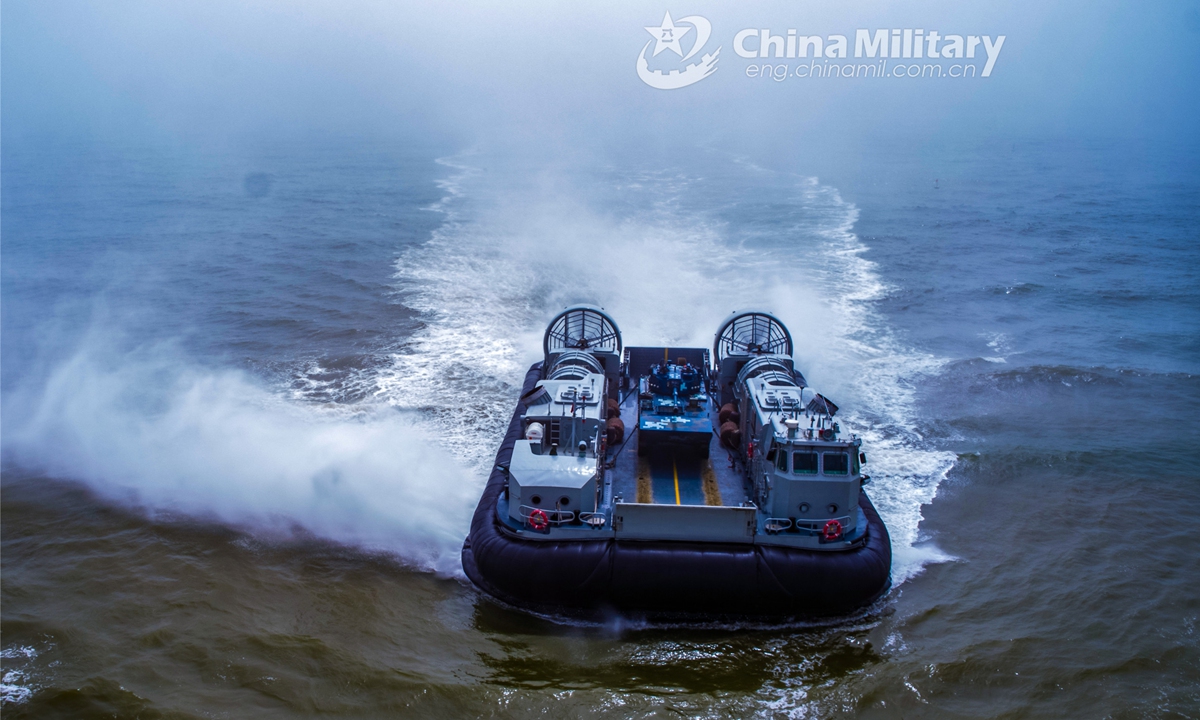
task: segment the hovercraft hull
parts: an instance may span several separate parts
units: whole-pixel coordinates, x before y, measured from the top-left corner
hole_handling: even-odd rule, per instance
[[[865,542],[853,549],[833,553],[765,544],[728,544],[712,542],[625,540],[617,538],[553,541],[528,541],[504,532],[497,517],[497,504],[505,490],[505,471],[521,433],[522,404],[518,404],[462,549],[462,565],[467,576],[480,590],[506,604],[537,613],[557,616],[598,618],[617,614],[631,617],[685,619],[740,618],[784,619],[848,614],[870,605],[890,588],[891,548],[887,529],[864,492],[858,502],[868,524]],[[526,396],[543,376],[540,362],[527,373],[521,395]]]

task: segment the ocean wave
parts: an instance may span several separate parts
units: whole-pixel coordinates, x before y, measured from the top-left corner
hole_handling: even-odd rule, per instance
[[[0,650],[0,663],[2,670],[0,677],[0,704],[21,704],[27,702],[41,687],[33,676],[32,666],[40,654],[37,648],[23,644],[14,644]]]
[[[1035,294],[1044,289],[1044,286],[1036,283],[1024,282],[1008,285],[999,285],[988,287],[988,293],[995,295],[1013,295],[1022,296]]]
[[[984,384],[1001,389],[1035,386],[1067,386],[1128,387],[1148,381],[1159,380],[1188,383],[1200,377],[1192,373],[1180,372],[1159,372],[1133,368],[1114,368],[1099,366],[1080,367],[1069,365],[1045,365],[1035,364],[1018,367],[996,368],[997,359],[989,357],[976,357],[955,360],[945,364],[946,376],[972,376],[974,384]]]
[[[450,575],[459,573],[458,553],[462,531],[473,508],[474,494],[461,480],[466,474],[412,418],[387,408],[291,402],[242,372],[199,368],[168,347],[119,352],[87,341],[77,353],[53,369],[43,383],[6,396],[5,459],[26,468],[83,481],[107,498],[155,513],[180,513],[266,533],[291,535],[296,528],[338,541],[391,553],[416,567]]]

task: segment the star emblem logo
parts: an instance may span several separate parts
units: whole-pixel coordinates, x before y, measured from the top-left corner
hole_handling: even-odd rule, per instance
[[[707,19],[697,14],[679,18],[678,26],[667,11],[660,26],[643,27],[653,38],[646,42],[638,56],[636,67],[638,76],[646,85],[661,90],[670,90],[689,86],[711,75],[716,69],[720,48],[707,53],[694,63],[687,64],[689,60],[703,50],[711,37],[712,27]],[[649,58],[661,54],[664,50],[672,50],[679,58],[676,68],[650,69]],[[685,53],[680,41],[685,38],[691,40],[690,49]],[[695,34],[688,37],[693,29]],[[651,44],[655,48],[651,54]]]
[[[679,41],[693,28],[689,26],[676,26],[667,10],[661,25],[645,27],[646,31],[657,41],[652,56],[656,56],[665,50],[671,50],[682,58],[684,54]]]

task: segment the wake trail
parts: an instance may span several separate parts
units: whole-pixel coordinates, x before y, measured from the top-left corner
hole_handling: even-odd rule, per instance
[[[853,230],[859,210],[814,178],[793,178],[771,198],[773,212],[790,219],[788,223],[762,222],[759,215],[740,223],[739,197],[722,199],[715,182],[674,170],[540,178],[521,183],[502,173],[484,173],[471,164],[480,158],[456,157],[443,162],[456,172],[447,183],[455,192],[437,208],[448,220],[428,243],[405,252],[396,263],[397,291],[408,305],[422,312],[426,325],[393,354],[390,366],[373,379],[373,395],[384,403],[418,411],[437,441],[473,470],[472,487],[477,493],[484,483],[528,365],[540,358],[543,324],[564,306],[584,301],[602,306],[618,321],[627,344],[711,345],[711,334],[730,311],[751,307],[771,309],[788,325],[797,341],[796,359],[816,389],[841,399],[844,428],[863,436],[874,480],[867,489],[892,533],[895,556],[893,580],[898,585],[929,563],[951,559],[919,536],[921,506],[931,501],[954,461],[954,455],[931,448],[920,434],[914,387],[921,377],[939,372],[943,361],[905,346],[893,336],[872,305],[889,291]],[[750,193],[764,191],[748,174],[762,174],[734,167],[734,181],[750,186]],[[603,199],[586,203],[589,191]]]
[[[297,526],[322,537],[393,554],[414,566],[443,574],[460,575],[459,549],[529,364],[540,359],[543,325],[565,305],[587,301],[603,306],[620,324],[626,343],[708,347],[718,322],[734,309],[762,308],[774,311],[794,333],[798,364],[817,390],[838,399],[843,428],[863,436],[873,482],[867,489],[893,535],[895,584],[946,557],[918,536],[922,505],[932,500],[955,457],[931,448],[920,435],[914,388],[922,376],[938,372],[942,361],[907,348],[893,336],[872,305],[888,291],[853,230],[858,210],[814,178],[775,176],[737,162],[713,178],[676,170],[508,171],[483,172],[478,152],[444,159],[443,197],[428,208],[445,219],[427,242],[403,250],[395,264],[396,299],[421,313],[422,327],[387,350],[381,362],[332,382],[276,389],[243,372],[200,367],[169,345],[121,351],[98,339],[114,334],[98,326],[40,382],[5,397],[4,455],[31,468],[84,481],[106,496],[153,511],[180,512],[262,532],[289,532]]]

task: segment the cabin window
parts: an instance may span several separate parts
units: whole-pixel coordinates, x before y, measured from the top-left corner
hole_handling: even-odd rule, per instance
[[[793,455],[793,474],[816,474],[818,470],[818,457],[816,453],[812,452],[795,452]]]
[[[823,453],[823,473],[827,475],[845,475],[848,473],[849,459],[847,453]]]
[[[782,472],[786,472],[787,468],[787,451],[778,452],[776,456],[776,466],[778,470]]]
[[[851,454],[851,470],[852,474],[856,475],[860,474],[861,469],[859,459],[857,454]]]

